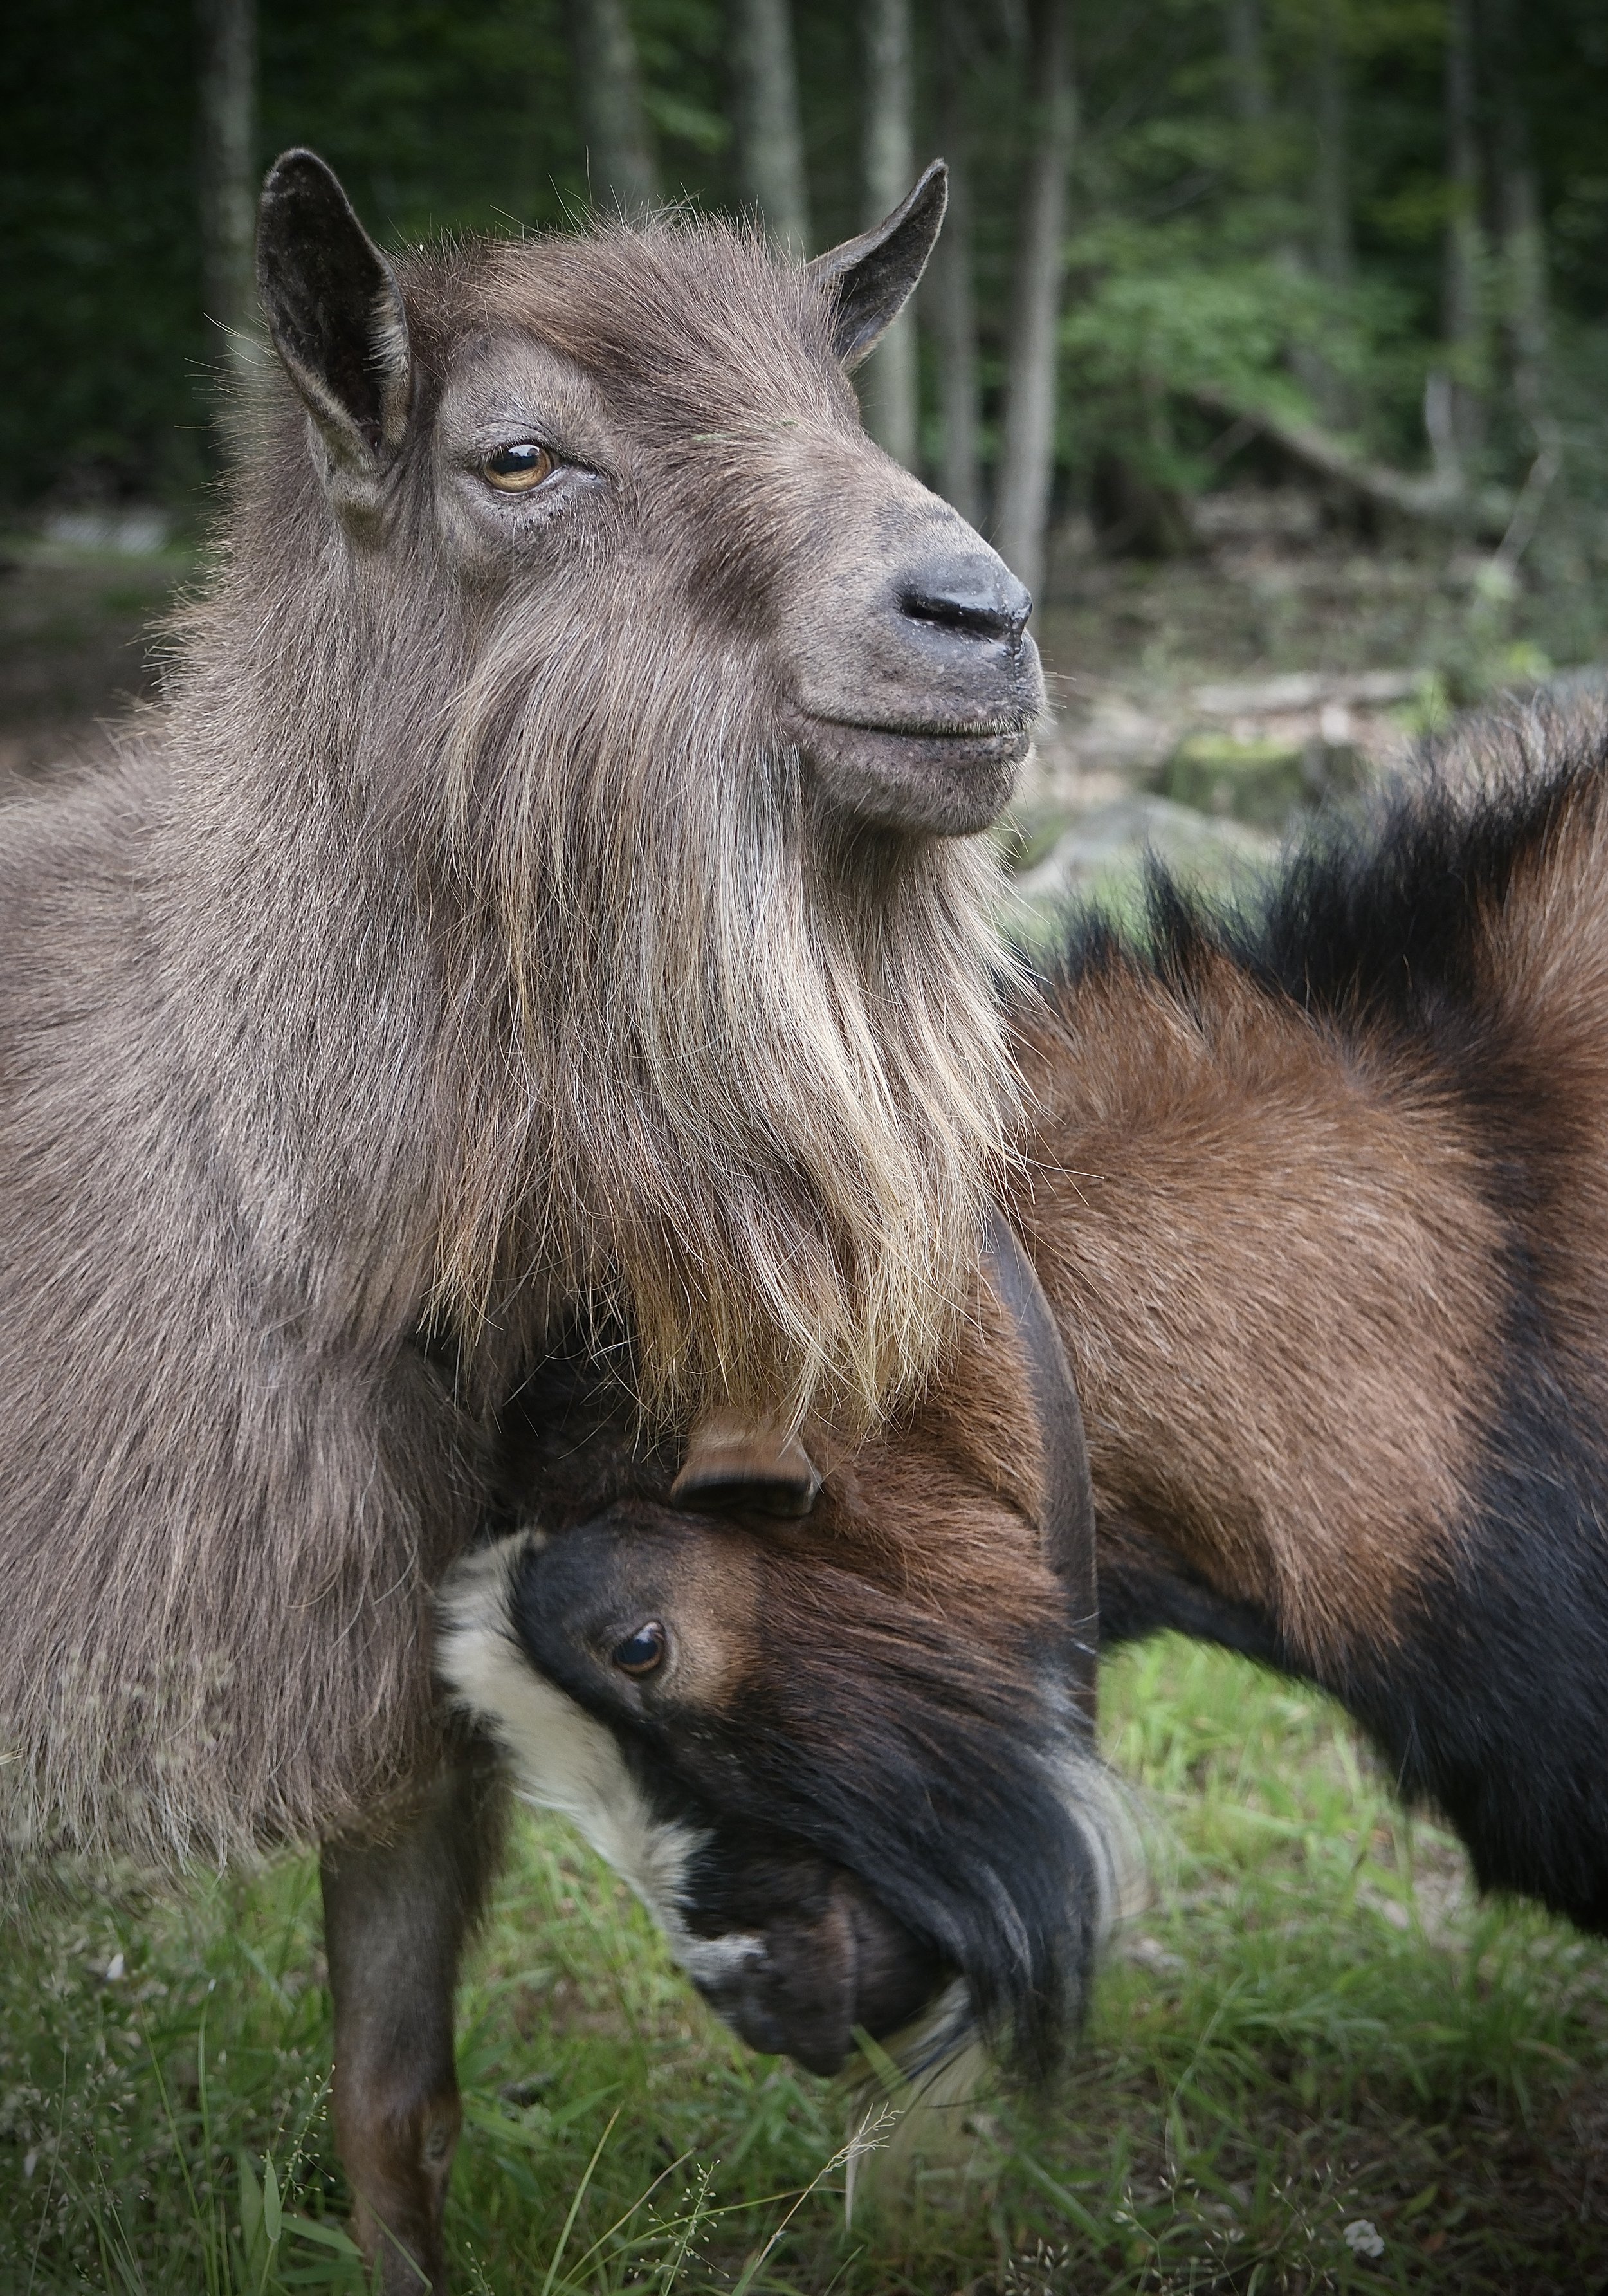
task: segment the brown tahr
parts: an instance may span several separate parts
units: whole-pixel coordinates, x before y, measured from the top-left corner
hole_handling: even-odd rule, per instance
[[[584,1355],[550,1363],[509,1412],[505,1464],[516,1528],[455,1566],[444,1589],[439,1669],[456,1696],[507,1752],[523,1792],[572,1818],[643,1897],[703,1994],[751,2039],[836,2070],[864,2026],[916,2070],[932,2064],[978,2020],[1025,2066],[1047,2068],[1083,1996],[1093,1948],[1119,1892],[1125,1838],[1117,1801],[1093,1752],[1094,1516],[1077,1405],[1054,1326],[1019,1246],[1000,1228],[942,1382],[873,1439],[838,1457],[808,1429],[823,1476],[805,1513],[795,1485],[756,1463],[743,1485],[676,1469],[677,1454],[637,1443],[619,1386]],[[955,1988],[937,2022],[906,2033],[937,1977]]]
[[[1592,1931],[1608,1931],[1608,1799],[1597,1749],[1608,1712],[1608,1588],[1600,1552],[1608,1482],[1608,740],[1603,718],[1536,715],[1476,736],[1425,785],[1406,789],[1359,831],[1321,833],[1293,861],[1260,914],[1227,923],[1158,882],[1144,953],[1100,932],[1081,938],[1024,1036],[1035,1110],[1032,1182],[1017,1204],[1022,1232],[1058,1316],[1083,1398],[1098,1510],[1103,1638],[1115,1641],[1170,1625],[1221,1641],[1328,1688],[1365,1726],[1404,1794],[1438,1806],[1463,1837],[1481,1885],[1525,1892]]]
[[[931,1365],[966,1290],[1013,1097],[990,975],[988,857],[969,832],[1003,801],[1040,696],[1024,594],[972,532],[863,438],[846,373],[909,293],[942,215],[941,168],[882,227],[801,272],[741,231],[679,216],[582,234],[381,255],[320,161],[290,153],[267,179],[258,259],[276,368],[204,588],[176,624],[162,702],[125,727],[112,767],[41,789],[0,814],[0,1857],[14,1871],[64,1842],[172,1860],[340,1830],[434,1760],[427,1590],[484,1509],[487,1433],[508,1385],[582,1289],[638,1331],[643,1382],[669,1412],[754,1400],[863,1426]]]
[[[460,1745],[458,1767],[324,1854],[325,1931],[335,2008],[334,2117],[361,2238],[388,2291],[443,2285],[441,2214],[459,2108],[452,2041],[457,1956],[495,1866],[500,1831],[499,1749],[529,1798],[568,1815],[646,1900],[704,1995],[749,2040],[833,2070],[866,2028],[916,2073],[949,2074],[966,2036],[980,2023],[1036,2070],[1053,2060],[1081,1997],[1095,1938],[1116,1895],[1126,1836],[1092,1744],[1094,1510],[1077,1405],[1054,1324],[1020,1246],[993,1218],[980,1288],[953,1345],[948,1378],[967,1406],[908,1398],[880,1435],[848,1451],[812,1424],[809,1453],[781,1430],[649,1439],[624,1347],[602,1350],[584,1317],[509,1400],[496,1464],[507,1521],[447,1575],[441,1670],[480,1735]],[[992,1620],[979,1628],[978,1581],[994,1590]]]
[[[1223,917],[1156,874],[1143,940],[1087,916],[1070,921],[1063,958],[1011,1012],[1031,1101],[1028,1162],[1011,1210],[1054,1313],[1082,1400],[1095,1507],[1103,1642],[1173,1627],[1220,1642],[1330,1689],[1378,1743],[1405,1793],[1439,1804],[1464,1837],[1482,1884],[1526,1891],[1592,1931],[1608,1930],[1608,1803],[1599,1751],[1608,1712],[1608,1595],[1600,1531],[1608,1502],[1608,742],[1601,722],[1538,718],[1496,731],[1354,828],[1322,826],[1258,906]],[[748,1710],[852,1713],[856,1746],[915,1724],[934,1765],[973,1780],[974,1806],[954,1822],[954,1859],[900,1849],[912,1883],[899,1917],[946,1968],[965,1961],[937,1932],[967,1858],[985,1875],[998,1855],[997,1779],[976,1761],[971,1680],[982,1669],[997,1700],[1027,1695],[1043,1658],[1009,1638],[1039,1614],[1010,1557],[1001,1498],[1043,1453],[1043,1418],[1005,1353],[989,1374],[965,1346],[920,1410],[888,1431],[869,1480],[849,1469],[853,1503],[931,1586],[957,1645],[953,1726],[945,1743],[942,1692],[914,1682],[927,1644],[877,1575],[818,1575],[808,1607],[760,1606],[785,1626],[780,1648],[757,1632],[749,1582],[783,1535],[740,1504],[723,1531],[736,1558],[711,1576],[688,1531],[653,1546],[640,1510],[589,1525],[609,1580],[652,1595],[630,1638],[624,1608],[599,1603],[597,1628],[521,1601],[519,1570],[563,1578],[541,1554],[513,1570],[502,1608],[505,1672],[579,1690],[641,1765],[701,1726],[728,1767],[710,1800],[718,1816],[785,1806],[799,1833],[837,1807],[839,1749],[800,1725],[781,1788],[776,1747],[738,1726]],[[1032,1821],[1012,1835],[1017,1906],[1043,1906],[1054,1830]],[[836,1853],[851,1872],[878,1876],[890,1825],[868,1783],[858,1840],[841,1834]],[[757,1840],[742,1916],[753,1935],[789,1903],[785,1881],[766,1894]],[[454,1627],[442,1654],[482,1710],[497,1705],[473,1680]],[[845,1653],[875,1648],[849,1702],[839,1697]],[[590,1675],[562,1652],[562,1635],[591,1632]],[[825,1529],[842,1505],[829,1472],[816,1506]],[[742,1835],[723,1855],[744,1873]]]

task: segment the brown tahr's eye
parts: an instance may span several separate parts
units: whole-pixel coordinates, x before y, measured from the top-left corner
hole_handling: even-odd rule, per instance
[[[505,492],[528,493],[542,484],[555,468],[554,458],[547,448],[531,440],[505,444],[486,457],[480,467],[482,475],[492,487]]]
[[[653,1672],[662,1662],[668,1648],[668,1637],[664,1627],[656,1620],[645,1623],[619,1643],[611,1654],[613,1664],[629,1676],[643,1677]]]

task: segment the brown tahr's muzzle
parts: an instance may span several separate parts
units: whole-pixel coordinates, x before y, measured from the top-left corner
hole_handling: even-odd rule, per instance
[[[628,1502],[548,1538],[513,1539],[487,1633],[499,1649],[505,1689],[478,1702],[536,1783],[576,1730],[539,1702],[559,1698],[596,1734],[581,1784],[612,1803],[593,1836],[652,1898],[689,1974],[749,2040],[822,2070],[844,2062],[857,2026],[884,2040],[912,2023],[959,1977],[978,2022],[1025,2071],[1047,2070],[1075,2019],[1109,1894],[1099,1834],[1101,1778],[1086,1717],[1065,1692],[1079,1664],[1071,1627],[1044,1614],[1034,1644],[1009,1660],[972,1649],[967,1628],[751,1529]],[[562,1776],[536,1796],[582,1816]]]
[[[714,1938],[741,1938],[750,1942],[723,1967],[699,1968],[695,1980],[703,1997],[749,2045],[763,2052],[790,2055],[812,2073],[835,2074],[853,2054],[857,2028],[883,2041],[916,2018],[940,1987],[946,1972],[939,1957],[875,1901],[857,1877],[795,1845],[777,1844],[770,1849],[750,1839],[735,1857],[711,1844],[688,1874],[688,1925]]]

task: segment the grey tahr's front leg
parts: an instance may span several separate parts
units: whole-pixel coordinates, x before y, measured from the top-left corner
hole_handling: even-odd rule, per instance
[[[498,1767],[487,1750],[467,1749],[381,1835],[327,1844],[321,1862],[326,1947],[334,2012],[333,2110],[338,2148],[354,2194],[354,2229],[384,2296],[440,2296],[447,2284],[442,2235],[444,2202],[462,2117],[455,2066],[454,2005],[462,1949],[496,1872],[504,1829],[505,1793]]]

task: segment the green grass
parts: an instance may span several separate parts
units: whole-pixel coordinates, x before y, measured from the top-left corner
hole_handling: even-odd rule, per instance
[[[1445,1834],[1401,1817],[1331,1707],[1218,1656],[1161,1643],[1111,1668],[1103,1691],[1108,1742],[1153,1813],[1157,1900],[1112,1955],[1079,2062],[1053,2103],[984,2099],[907,2182],[842,2223],[844,2102],[833,2088],[742,2052],[692,1999],[622,1890],[557,1828],[527,1827],[464,1994],[461,2062],[469,2116],[448,2228],[465,2292],[789,2291],[792,2296],[1095,2296],[1095,2291],[1421,2289],[1579,2293],[1608,2270],[1608,2176],[1593,2172],[1607,2123],[1608,1954],[1527,1909],[1478,1905]],[[175,1905],[111,1911],[86,1898],[8,1944],[0,1964],[0,2291],[216,2296],[363,2285],[340,2231],[343,2197],[328,2133],[328,2024],[312,1871],[298,1863],[252,1884],[218,1882]],[[1358,2253],[1345,2231],[1367,2224],[1383,2252]]]

